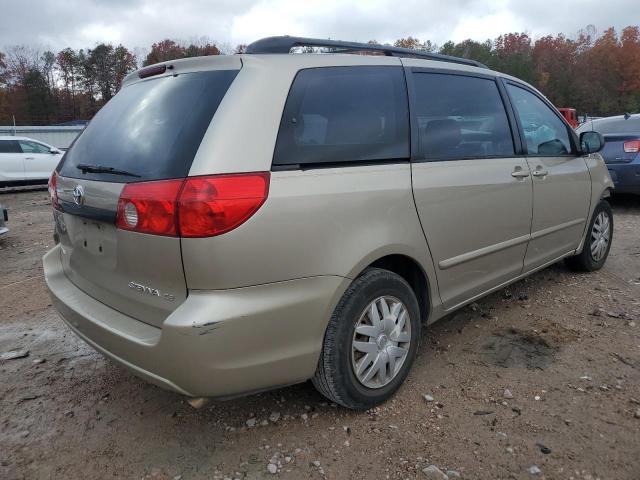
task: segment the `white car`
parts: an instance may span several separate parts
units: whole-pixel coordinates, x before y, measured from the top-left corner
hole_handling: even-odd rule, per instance
[[[8,136],[0,136],[0,186],[24,185],[40,183],[46,183],[62,157],[63,153],[59,148],[26,137]]]

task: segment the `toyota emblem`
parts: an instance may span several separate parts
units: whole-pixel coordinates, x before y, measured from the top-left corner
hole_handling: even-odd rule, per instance
[[[84,190],[83,186],[77,184],[73,190],[73,198],[76,205],[80,206],[84,204]]]

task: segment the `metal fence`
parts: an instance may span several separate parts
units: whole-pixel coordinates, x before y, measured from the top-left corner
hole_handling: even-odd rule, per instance
[[[68,148],[73,141],[83,130],[85,126],[0,126],[0,136],[17,136],[33,138],[34,140],[38,140],[53,146],[64,149]]]

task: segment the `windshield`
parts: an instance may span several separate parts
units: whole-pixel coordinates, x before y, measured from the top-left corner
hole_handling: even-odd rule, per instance
[[[160,77],[139,82],[125,87],[100,110],[66,154],[58,171],[62,176],[112,182],[127,182],[185,177],[188,173],[195,154],[216,110],[238,71],[234,70],[217,70]],[[78,167],[92,166],[97,168],[83,169]],[[118,171],[129,173],[122,176]]]

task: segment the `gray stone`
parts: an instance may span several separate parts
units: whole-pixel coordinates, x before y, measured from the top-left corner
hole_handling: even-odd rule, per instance
[[[504,398],[509,399],[513,399],[514,397],[512,393],[509,389],[505,389],[503,395]]]
[[[460,473],[454,470],[448,470],[447,469],[446,474],[449,479],[456,478],[461,478],[461,477]]]
[[[528,470],[531,475],[538,475],[542,473],[541,469],[538,466],[534,465],[528,469]]]
[[[433,402],[435,398],[430,395],[426,394],[422,396],[426,402]]]
[[[427,479],[436,480],[448,480],[448,476],[444,473],[435,465],[431,465],[421,470]]]
[[[278,412],[272,412],[270,416],[269,417],[269,421],[276,423],[280,418],[280,413]]]
[[[273,464],[274,463],[269,463],[267,466],[267,471],[271,474],[276,474],[278,469],[277,470],[277,465]]]

